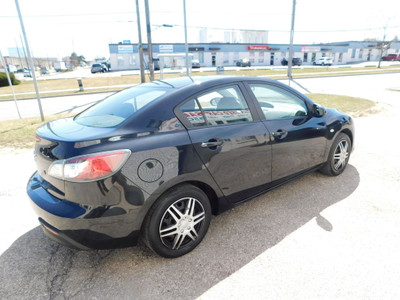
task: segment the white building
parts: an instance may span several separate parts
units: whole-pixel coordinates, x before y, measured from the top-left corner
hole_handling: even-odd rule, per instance
[[[249,59],[252,66],[258,66],[281,65],[282,58],[289,58],[289,44],[283,44],[255,43],[250,42],[246,43],[189,43],[189,51],[193,56],[193,58],[200,61],[201,66],[235,66],[239,59]],[[311,65],[321,57],[331,57],[333,60],[333,64],[338,65],[379,60],[381,53],[380,46],[381,42],[364,42],[350,41],[337,43],[293,45],[294,57],[298,57],[302,59],[304,65]],[[121,44],[109,44],[111,66],[113,70],[118,70],[139,69],[139,56],[137,44]],[[181,43],[160,44],[156,43],[153,46],[153,55],[156,59],[158,54],[167,53],[185,53],[185,44]],[[399,54],[400,48],[400,42],[396,42],[391,44],[390,48],[385,50],[384,55],[387,53],[394,53]],[[147,45],[143,45],[145,57],[147,53]],[[253,36],[258,39],[262,34]]]

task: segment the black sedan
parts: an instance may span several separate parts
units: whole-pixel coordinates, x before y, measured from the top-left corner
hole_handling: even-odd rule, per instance
[[[178,78],[142,84],[115,94],[94,105],[76,116],[47,123],[37,130],[35,156],[38,169],[29,180],[27,190],[44,232],[59,243],[80,249],[121,247],[135,244],[139,238],[156,253],[165,257],[179,257],[194,249],[207,233],[212,214],[218,214],[307,172],[318,170],[328,175],[337,176],[345,170],[352,148],[354,137],[353,121],[349,116],[334,109],[325,109],[293,89],[276,81],[254,77],[215,77]]]

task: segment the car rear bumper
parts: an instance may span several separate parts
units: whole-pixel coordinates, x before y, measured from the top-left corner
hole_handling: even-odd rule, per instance
[[[64,200],[59,199],[50,194],[45,188],[46,182],[36,172],[30,179],[27,186],[27,192],[31,200],[31,204],[34,210],[39,217],[39,221],[45,234],[57,242],[71,248],[80,249],[104,249],[126,247],[136,245],[140,234],[140,227],[135,220],[134,215],[130,214],[124,214],[116,216],[98,217],[99,218],[88,217],[90,212],[97,208],[84,206]]]

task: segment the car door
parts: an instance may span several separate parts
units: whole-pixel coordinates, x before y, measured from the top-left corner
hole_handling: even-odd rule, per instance
[[[289,90],[277,85],[262,83],[250,83],[248,86],[258,104],[259,111],[265,119],[263,122],[270,132],[270,142],[272,146],[272,181],[278,180],[297,173],[311,168],[323,162],[326,149],[326,132],[327,128],[324,119],[313,117],[307,104],[306,100]]]
[[[261,192],[271,180],[271,147],[268,143],[269,135],[265,126],[259,119],[254,118],[244,97],[239,85],[230,85],[211,89],[188,100],[179,109],[185,119],[183,123],[187,125],[190,138],[195,149],[206,167],[229,201],[237,202]]]

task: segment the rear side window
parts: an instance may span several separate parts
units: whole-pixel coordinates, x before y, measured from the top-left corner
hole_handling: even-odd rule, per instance
[[[159,99],[168,92],[166,89],[157,88],[157,89],[146,87],[136,87],[134,88],[125,90],[115,94],[107,98],[95,105],[91,107],[75,117],[76,122],[82,125],[94,127],[114,127],[120,124],[135,114],[135,113],[148,104]]]
[[[216,126],[220,125],[244,122],[249,122],[253,120],[247,104],[240,90],[237,86],[231,86],[229,87],[219,88],[208,92],[197,97],[189,100],[179,107],[180,109],[187,119],[194,127],[205,126]]]

